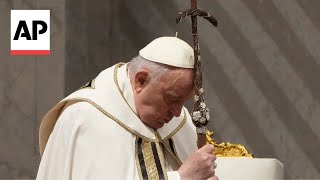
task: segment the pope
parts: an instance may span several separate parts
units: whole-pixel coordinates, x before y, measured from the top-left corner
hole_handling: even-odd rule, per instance
[[[154,40],[139,51],[139,55],[127,63],[119,63],[103,71],[95,78],[79,89],[62,100],[45,115],[40,125],[39,138],[40,153],[42,156],[38,172],[37,179],[55,180],[108,179],[148,179],[155,180],[160,179],[179,180],[215,180],[219,178],[215,174],[215,163],[216,157],[213,153],[214,147],[210,145],[206,145],[199,149],[197,147],[197,139],[196,128],[187,109],[182,105],[194,95],[193,73],[194,63],[194,53],[192,48],[184,41],[176,37],[161,37]]]

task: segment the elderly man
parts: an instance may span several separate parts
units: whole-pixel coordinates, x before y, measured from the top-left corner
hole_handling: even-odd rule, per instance
[[[217,179],[214,172],[214,162],[216,158],[213,152],[214,147],[209,144],[198,150],[196,144],[197,139],[195,127],[187,110],[183,105],[193,94],[193,50],[187,43],[176,37],[161,37],[154,40],[140,51],[138,56],[126,64],[120,63],[103,71],[94,79],[81,88],[64,99],[45,115],[40,126],[40,150],[42,157],[38,172],[37,179],[74,179],[78,180],[85,179],[170,179],[194,180],[211,179]]]

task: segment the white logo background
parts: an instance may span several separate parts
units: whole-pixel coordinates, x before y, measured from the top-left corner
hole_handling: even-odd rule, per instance
[[[50,50],[50,10],[11,10],[11,50]],[[20,36],[18,40],[13,40],[20,20],[25,20],[27,24],[30,36],[33,38],[32,35],[33,30],[32,27],[32,21],[37,20],[41,20],[47,23],[47,31],[43,34],[38,34],[37,39],[38,40],[27,40],[26,37],[21,37]],[[38,24],[38,31],[41,30],[42,26]],[[24,31],[22,28],[20,35],[19,33],[19,37]]]

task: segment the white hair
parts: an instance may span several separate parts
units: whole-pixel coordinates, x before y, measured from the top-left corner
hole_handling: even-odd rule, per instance
[[[149,79],[151,83],[157,82],[158,80],[170,70],[174,69],[176,67],[172,67],[168,65],[158,63],[151,61],[145,59],[139,55],[135,57],[129,62],[129,74],[130,78],[133,78],[137,72],[141,70],[142,69],[146,69],[148,70],[150,75],[149,78],[151,79]]]

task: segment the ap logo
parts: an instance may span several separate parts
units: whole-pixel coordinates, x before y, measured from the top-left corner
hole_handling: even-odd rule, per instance
[[[11,10],[11,55],[50,55],[50,10]]]

